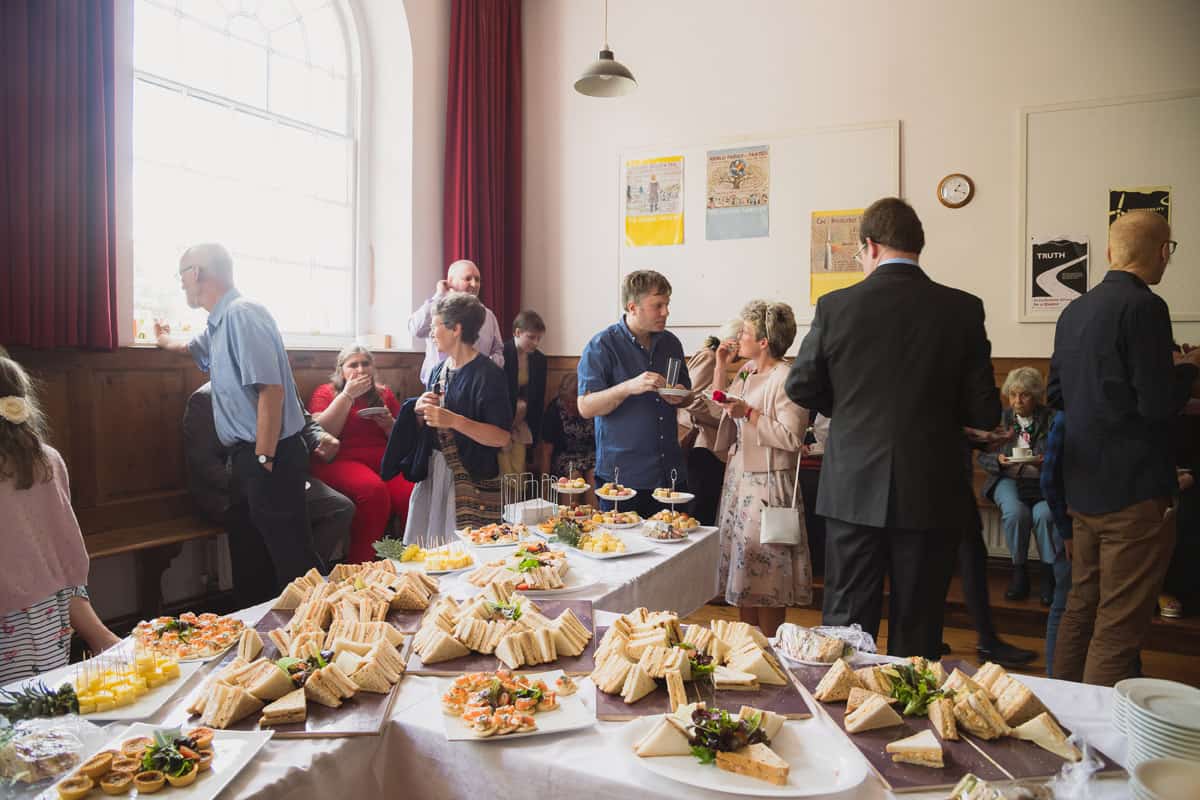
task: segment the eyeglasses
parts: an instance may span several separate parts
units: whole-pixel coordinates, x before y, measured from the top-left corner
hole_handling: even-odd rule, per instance
[[[1172,254],[1177,250],[1178,242],[1174,240],[1169,240],[1164,243],[1168,246],[1167,247],[1168,254]]]
[[[855,261],[861,265],[866,246],[866,244],[864,241],[856,252],[853,257]]]

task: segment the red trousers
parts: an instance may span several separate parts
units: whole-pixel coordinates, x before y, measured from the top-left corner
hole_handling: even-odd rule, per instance
[[[383,481],[378,471],[384,454],[384,446],[340,451],[332,464],[313,459],[312,474],[351,500],[356,509],[351,528],[351,536],[346,562],[359,563],[377,559],[372,544],[384,536],[390,516],[395,513],[400,519],[400,529],[403,530],[413,485],[400,474],[388,481]]]

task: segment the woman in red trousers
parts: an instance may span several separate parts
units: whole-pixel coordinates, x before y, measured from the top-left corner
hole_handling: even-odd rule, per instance
[[[413,484],[400,475],[383,482],[379,472],[388,437],[400,405],[391,391],[375,383],[375,369],[371,352],[363,345],[351,344],[340,351],[330,383],[317,387],[311,398],[309,408],[315,419],[326,431],[340,439],[340,447],[334,460],[328,464],[314,458],[311,465],[312,474],[352,500],[356,506],[347,561],[356,564],[376,558],[372,544],[383,536],[392,513],[400,517],[400,530],[403,530]]]

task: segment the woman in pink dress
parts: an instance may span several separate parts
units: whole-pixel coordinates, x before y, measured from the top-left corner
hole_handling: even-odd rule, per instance
[[[328,463],[315,458],[311,462],[312,474],[352,500],[356,507],[347,559],[352,564],[376,559],[372,544],[382,538],[393,514],[400,518],[400,531],[404,527],[412,484],[400,474],[385,482],[380,475],[380,468],[395,415],[399,413],[400,405],[391,391],[377,383],[373,356],[369,349],[354,343],[340,351],[330,383],[317,387],[308,406],[315,419],[326,431],[340,439],[340,447],[334,460]]]

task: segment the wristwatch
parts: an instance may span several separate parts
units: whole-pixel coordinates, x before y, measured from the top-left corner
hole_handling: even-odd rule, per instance
[[[274,456],[270,456],[263,454],[259,454],[257,457],[258,463],[261,465],[265,465],[269,463],[274,463],[275,459]]]

